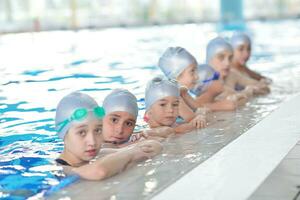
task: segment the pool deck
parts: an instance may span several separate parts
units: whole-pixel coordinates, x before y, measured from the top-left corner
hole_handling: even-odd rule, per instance
[[[300,200],[300,145],[299,141],[283,160],[276,168],[250,197],[249,200],[278,200],[285,199],[296,200]]]
[[[197,167],[192,170],[180,179],[153,198],[155,200],[159,200],[170,199],[174,200],[178,199],[187,199],[224,200],[241,200],[248,199],[255,191],[255,194],[249,199],[259,200],[266,199],[292,199],[300,189],[295,188],[296,183],[300,183],[300,152],[300,147],[299,143],[300,137],[300,94],[279,105],[280,107],[263,120]],[[290,155],[297,158],[288,160],[289,156],[276,168],[293,147]],[[264,181],[270,174],[271,175],[264,183]],[[271,173],[276,167],[273,175]]]

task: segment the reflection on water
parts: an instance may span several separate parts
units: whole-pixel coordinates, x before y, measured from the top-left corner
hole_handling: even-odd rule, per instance
[[[184,46],[196,56],[200,62],[204,61],[206,42],[216,35],[213,24],[193,25],[195,24],[157,27],[122,29],[118,28],[99,31],[59,32],[11,35],[1,36],[0,52],[2,56],[0,62],[1,83],[0,94],[0,128],[1,132],[0,145],[0,197],[13,197],[23,199],[34,195],[41,196],[41,192],[60,182],[61,173],[59,168],[53,166],[53,159],[57,157],[63,146],[62,141],[58,139],[54,131],[53,119],[57,102],[66,94],[74,90],[84,91],[101,103],[111,89],[121,87],[131,90],[138,98],[140,109],[138,124],[140,128],[146,126],[142,119],[144,104],[144,93],[145,85],[149,78],[161,72],[155,67],[160,54],[169,46]],[[278,107],[281,102],[300,91],[300,70],[299,49],[300,43],[298,21],[286,21],[271,23],[253,22],[248,26],[252,28],[254,38],[253,57],[249,65],[273,79],[272,94],[254,99],[244,107],[234,112],[223,112],[211,114],[208,128],[184,135],[170,137],[164,143],[164,150],[162,154],[143,163],[138,164],[124,173],[101,182],[82,181],[74,183],[68,190],[63,190],[57,194],[61,197],[67,197],[86,198],[87,189],[90,196],[99,199],[134,199],[149,198],[207,159],[269,114]],[[289,31],[280,31],[282,26],[289,27]]]

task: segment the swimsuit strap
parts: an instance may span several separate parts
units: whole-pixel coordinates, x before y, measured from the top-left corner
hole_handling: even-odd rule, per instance
[[[54,160],[56,161],[56,162],[61,165],[67,166],[71,166],[69,163],[64,160],[60,158],[58,158]]]

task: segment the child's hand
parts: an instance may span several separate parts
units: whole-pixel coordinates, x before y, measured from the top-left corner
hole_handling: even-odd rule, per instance
[[[241,92],[237,93],[227,96],[226,100],[228,100],[227,105],[228,103],[228,109],[233,110],[237,108],[239,106],[241,106],[245,105],[248,99],[246,95],[247,94],[245,94]]]
[[[133,133],[130,137],[129,141],[131,142],[135,142],[141,140],[149,138],[148,137],[148,135],[143,132],[138,132],[140,133]]]
[[[180,96],[183,97],[187,95],[188,93],[188,88],[184,86],[181,86],[180,89]]]
[[[266,94],[270,92],[270,90],[267,84],[263,83],[259,83],[261,84],[257,84],[254,91],[254,94],[258,95],[262,95]]]
[[[272,79],[266,77],[259,80],[261,81],[259,82],[269,85],[273,82]]]
[[[249,86],[245,86],[247,87],[243,90],[244,93],[248,98],[253,96],[254,95],[254,91],[257,90],[256,86],[250,85]]]
[[[162,147],[161,143],[153,140],[145,140],[136,144],[132,149],[133,157],[133,161],[139,161],[151,158],[155,156],[161,152],[163,148]]]
[[[193,128],[194,127],[198,129],[201,128],[205,128],[207,124],[205,116],[198,114],[200,115],[198,115],[189,122],[192,124]]]
[[[234,101],[226,99],[224,100],[223,101],[223,105],[226,110],[235,110],[238,106],[238,105],[237,101]]]

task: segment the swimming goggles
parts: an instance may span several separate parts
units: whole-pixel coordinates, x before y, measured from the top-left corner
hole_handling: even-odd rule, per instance
[[[213,76],[210,78],[203,80],[202,83],[206,83],[210,82],[214,80],[218,80],[220,76],[221,75],[217,72],[214,72]]]
[[[93,114],[98,118],[102,119],[105,115],[105,111],[103,107],[100,107],[98,106],[93,109],[79,108],[74,111],[71,116],[71,117],[61,122],[57,125],[60,128],[56,131],[60,132],[65,126],[73,121],[80,121],[84,120],[88,116],[88,112],[91,111],[93,111]]]

